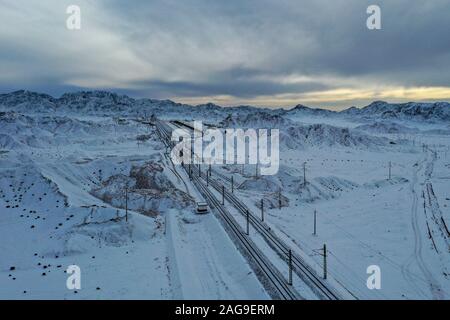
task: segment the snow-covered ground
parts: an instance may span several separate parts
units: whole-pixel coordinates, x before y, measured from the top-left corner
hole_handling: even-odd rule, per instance
[[[450,224],[450,146],[449,105],[444,103],[391,105],[377,102],[361,110],[349,109],[339,113],[313,109],[299,106],[291,110],[264,110],[247,107],[221,108],[212,104],[193,107],[168,101],[139,100],[104,92],[69,94],[59,98],[22,91],[0,96],[0,298],[9,299],[270,299],[269,294],[214,215],[195,215],[195,202],[203,199],[182,169],[168,161],[165,147],[159,139],[154,127],[137,121],[140,117],[185,120],[198,119],[218,126],[280,129],[280,170],[276,176],[254,177],[255,166],[215,166],[215,170],[229,177],[233,173],[236,183],[235,194],[257,214],[262,197],[266,204],[266,222],[278,236],[309,261],[319,274],[323,259],[318,250],[326,243],[328,250],[328,270],[330,278],[360,299],[450,299],[450,235],[447,228]],[[80,266],[82,288],[76,291],[67,289],[65,269],[72,264]],[[381,290],[369,290],[366,285],[369,265],[378,265],[381,269]],[[253,239],[282,272],[287,272],[255,233]],[[294,278],[296,288],[307,298],[314,298],[312,293]],[[313,235],[313,212],[317,211],[317,235]],[[244,220],[226,204],[241,224]],[[280,197],[283,207],[277,208]],[[303,179],[305,161],[306,183]]]
[[[153,130],[134,122],[123,125],[111,125],[111,119],[100,117],[87,124],[82,124],[78,118],[70,118],[70,127],[63,127],[61,118],[50,116],[44,119],[39,116],[30,115],[30,125],[25,128],[19,120],[9,114],[1,117],[1,133],[13,137],[17,145],[3,145],[0,157],[0,299],[166,299],[180,298],[193,299],[265,299],[270,298],[248,265],[220,225],[211,215],[199,216],[194,214],[194,203],[198,195],[192,190],[175,187],[170,183],[179,183],[161,156],[164,151]],[[137,180],[141,183],[157,181],[146,189],[130,190],[128,202],[128,221],[125,221],[125,197],[122,186],[110,177],[130,179],[130,189]],[[81,267],[81,290],[67,290],[65,269],[72,264]],[[155,179],[133,172],[132,168],[144,168],[149,163],[160,163],[162,174]],[[112,187],[111,197],[100,196],[98,190]],[[150,139],[138,145],[136,137],[143,134],[149,135]],[[41,137],[50,132],[52,137],[43,143]],[[30,140],[40,142],[38,147],[27,145]],[[89,133],[79,132],[83,125]]]
[[[273,207],[266,212],[265,221],[284,239],[298,250],[307,254],[321,266],[323,257],[316,253],[325,243],[329,251],[328,272],[340,283],[360,299],[450,299],[449,259],[450,255],[449,234],[446,228],[450,223],[450,156],[448,152],[450,144],[450,136],[439,137],[423,134],[412,135],[410,141],[385,147],[363,148],[357,147],[327,146],[309,147],[300,151],[287,148],[281,152],[281,166],[279,174],[274,177],[249,177],[255,169],[246,171],[247,181],[240,185],[237,192],[255,212],[259,212],[261,197]],[[382,277],[382,290],[369,290],[366,285],[368,275],[366,271],[369,265],[380,265]],[[277,190],[281,190],[282,197],[286,197],[281,209],[277,208]],[[317,213],[317,235],[313,235],[315,209]],[[303,165],[306,161],[306,184],[303,183]],[[391,165],[391,179],[389,179],[389,161]],[[422,142],[428,145],[424,149]]]

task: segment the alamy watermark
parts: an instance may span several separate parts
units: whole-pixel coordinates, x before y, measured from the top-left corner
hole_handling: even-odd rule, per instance
[[[201,121],[195,121],[194,124],[193,136],[189,131],[179,128],[172,131],[172,141],[177,142],[171,152],[172,161],[176,164],[243,164],[258,165],[260,170],[260,175],[274,175],[278,172],[279,166],[279,129],[244,129],[228,128],[223,131],[219,129],[207,129],[203,132],[203,125]]]
[[[377,5],[371,5],[367,8],[366,13],[371,15],[366,19],[366,25],[369,30],[380,30],[381,28],[381,8]]]
[[[79,6],[73,4],[66,7],[66,14],[70,15],[66,18],[66,28],[69,30],[81,30],[81,10]],[[366,12],[369,16],[366,21],[366,25],[369,30],[381,30],[381,10],[380,6],[376,5],[369,5],[366,10]]]
[[[373,289],[380,290],[381,288],[381,268],[377,265],[371,265],[369,266],[368,266],[366,271],[369,276],[366,281],[366,285],[369,290],[375,290]]]
[[[81,288],[81,270],[79,266],[77,265],[71,265],[67,267],[66,273],[70,275],[69,276],[66,281],[66,285],[67,289],[72,290],[80,290]]]
[[[71,5],[66,8],[66,14],[70,15],[67,17],[66,22],[66,28],[69,30],[80,30],[81,28],[81,10],[79,6],[77,5]]]

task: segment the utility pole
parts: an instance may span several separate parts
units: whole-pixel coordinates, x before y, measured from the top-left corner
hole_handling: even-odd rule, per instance
[[[225,191],[225,187],[223,185],[222,187],[222,205],[224,205],[225,198],[224,195]]]
[[[258,175],[258,163],[256,163],[255,172],[255,176],[257,179]]]
[[[306,186],[306,162],[304,162],[303,165],[304,180],[304,186]]]
[[[126,202],[125,200],[126,217],[126,222],[128,222],[128,185],[126,185],[125,190],[125,196],[126,200],[125,198]]]
[[[278,194],[279,209],[280,211],[281,209],[281,189],[279,189]]]
[[[261,221],[265,222],[264,221],[264,203],[262,198],[261,200]]]
[[[189,177],[192,181],[192,175],[191,164],[187,165],[189,166]]]
[[[246,234],[249,235],[249,212],[250,211],[246,210]]]
[[[292,252],[290,248],[288,253],[289,267],[289,282],[288,280],[289,285],[292,285],[293,284],[292,277]]]
[[[209,173],[210,177],[212,173],[211,170],[211,164],[209,164]]]
[[[234,177],[232,174],[231,179],[231,190],[233,194],[234,192]]]
[[[317,213],[315,209],[314,212],[314,230],[313,235],[316,236],[317,235],[316,230],[316,213]]]
[[[392,166],[391,161],[389,161],[389,180],[391,180],[391,168]]]
[[[324,261],[323,262],[323,273],[324,271],[323,278],[326,279],[327,279],[327,253],[326,244],[324,244],[323,249],[323,257]]]

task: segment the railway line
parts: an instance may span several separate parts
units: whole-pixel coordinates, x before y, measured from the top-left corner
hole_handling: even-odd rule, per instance
[[[257,274],[264,277],[265,280],[270,282],[271,291],[275,293],[276,297],[287,300],[296,300],[302,298],[293,287],[289,285],[283,276],[272,264],[269,260],[257,247],[252,241],[244,232],[239,224],[214,195],[199,177],[190,175],[194,184],[208,203],[210,207],[215,209],[220,220],[224,223],[234,239],[237,241],[239,246],[245,255],[250,258],[251,264],[257,268]],[[165,124],[160,121],[157,125],[157,131],[161,138],[167,146],[173,145],[170,139],[170,128]],[[182,166],[189,175],[187,166]],[[177,177],[182,178],[177,172]]]
[[[238,240],[239,244],[243,249],[246,256],[249,256],[252,261],[263,274],[265,278],[271,282],[271,286],[276,290],[278,296],[283,299],[290,300],[296,300],[301,298],[294,288],[288,284],[286,280],[280,272],[271,264],[269,260],[257,247],[245,233],[243,229],[230,213],[226,209],[202,181],[197,177],[193,175],[193,182],[210,206],[216,210],[231,232],[234,238]]]
[[[208,184],[221,194],[223,190],[225,199],[231,203],[245,218],[248,211],[249,222],[275,251],[280,257],[288,263],[289,250],[291,254],[293,266],[293,271],[319,295],[324,299],[335,300],[340,299],[339,295],[329,288],[315,271],[306,264],[301,257],[294,253],[283,241],[278,238],[268,226],[252,213],[250,209],[238,198],[219,183],[211,177],[208,177]],[[206,182],[206,175],[198,170],[196,166],[192,166],[192,176],[195,177],[199,176]]]
[[[232,180],[231,182],[231,178],[223,174],[217,170],[211,167],[210,169],[213,174],[218,177],[226,183],[231,186]],[[170,123],[179,128],[186,128],[192,130],[194,130],[194,127],[188,123],[184,121],[175,120]]]
[[[322,299],[333,300],[337,300],[341,299],[340,294],[318,275],[316,271],[312,268],[297,254],[273,232],[269,226],[261,220],[233,193],[228,191],[224,183],[227,182],[231,183],[230,179],[222,174],[214,170],[214,175],[218,175],[224,181],[220,182],[210,176],[206,177],[206,171],[202,171],[197,165],[185,165],[184,168],[188,174],[191,169],[191,177],[201,192],[218,211],[227,219],[233,219],[233,228],[237,230],[241,228],[230,214],[211,192],[208,188],[209,185],[214,188],[217,192],[222,193],[225,199],[236,208],[239,213],[245,217],[248,215],[250,224],[264,239],[269,246],[277,253],[280,258],[288,263],[289,252],[291,252],[292,264],[293,271]],[[158,124],[163,137],[166,141],[170,141],[171,129],[166,123],[160,122]],[[183,122],[182,126],[193,129],[192,127]],[[177,126],[181,126],[181,124],[172,123]],[[239,235],[243,235],[241,229]]]

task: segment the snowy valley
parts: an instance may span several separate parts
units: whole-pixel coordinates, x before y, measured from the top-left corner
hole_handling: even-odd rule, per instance
[[[102,91],[69,93],[57,98],[27,90],[0,95],[0,299],[264,299],[279,298],[227,229],[212,205],[210,214],[196,215],[196,202],[207,201],[198,185],[209,166],[200,164],[199,181],[192,179],[183,167],[172,164],[158,124],[163,123],[167,130],[176,129],[176,120],[188,123],[197,119],[217,128],[263,128],[280,130],[280,168],[275,176],[260,176],[254,165],[214,165],[211,178],[233,192],[222,205],[245,231],[246,220],[231,199],[237,198],[256,218],[263,210],[265,228],[290,249],[320,279],[323,272],[323,244],[327,246],[327,278],[319,281],[341,299],[450,299],[450,104],[444,102],[393,104],[377,101],[362,109],[350,108],[340,112],[310,108],[300,105],[290,110],[249,107],[222,107],[212,104],[192,106],[165,100],[137,99]],[[252,224],[247,237],[272,264],[281,278],[288,279],[288,266]],[[299,299],[323,299],[324,295],[299,273],[294,273],[292,286]],[[81,270],[81,290],[67,290],[68,265],[78,265]],[[381,271],[381,290],[367,288],[367,266],[378,265]],[[208,183],[210,196],[222,200],[221,193]],[[314,235],[314,211],[316,215],[316,229]]]

